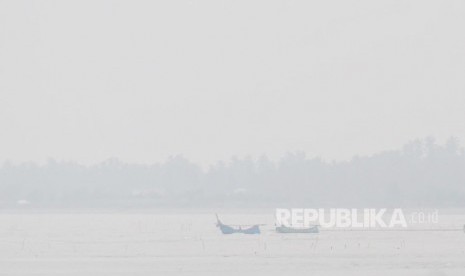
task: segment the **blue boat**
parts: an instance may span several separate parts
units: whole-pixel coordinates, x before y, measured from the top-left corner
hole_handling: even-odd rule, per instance
[[[222,233],[225,234],[241,233],[246,234],[261,234],[260,230],[259,225],[251,225],[253,226],[247,225],[238,225],[236,226],[223,224],[218,217],[216,214],[217,222],[216,226],[219,227]]]

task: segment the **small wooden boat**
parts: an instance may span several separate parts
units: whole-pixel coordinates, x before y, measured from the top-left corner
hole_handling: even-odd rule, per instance
[[[315,225],[308,227],[303,228],[289,227],[283,225],[281,226],[277,226],[276,228],[276,232],[281,233],[319,233],[319,226],[317,225]]]
[[[259,225],[228,225],[224,224],[219,220],[218,215],[216,215],[217,221],[217,222],[216,226],[219,227],[222,233],[225,234],[241,233],[246,234],[261,234],[260,230]]]

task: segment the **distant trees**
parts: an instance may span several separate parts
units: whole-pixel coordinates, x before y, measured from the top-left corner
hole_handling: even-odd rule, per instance
[[[326,162],[318,158],[307,158],[304,152],[289,153],[278,161],[273,161],[264,156],[254,159],[250,157],[232,159],[228,162],[219,162],[205,171],[181,156],[172,157],[164,163],[151,165],[127,164],[113,158],[93,166],[84,166],[74,163],[50,160],[44,167],[30,162],[16,165],[6,162],[0,169],[0,207],[20,206],[20,202],[28,202],[28,207],[133,207],[156,206],[179,207],[187,206],[210,207],[231,207],[324,206],[344,207],[389,206],[439,206],[465,206],[465,154],[456,138],[451,138],[443,145],[437,144],[433,138],[408,142],[401,150],[383,152],[367,157],[355,157],[349,162]]]

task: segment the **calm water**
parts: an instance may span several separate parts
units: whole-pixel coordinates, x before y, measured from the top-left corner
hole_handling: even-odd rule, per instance
[[[274,210],[256,211],[220,211],[223,222],[233,224],[264,223],[261,235],[222,235],[215,226],[214,211],[158,211],[127,212],[4,212],[0,214],[0,275],[221,275],[289,275],[293,273],[310,273],[314,275],[421,275],[465,275],[465,235],[464,231],[388,232],[332,231],[323,229],[320,234],[278,234],[274,232]],[[465,221],[465,212],[461,210],[440,212],[440,223],[433,226],[437,229],[461,229]]]

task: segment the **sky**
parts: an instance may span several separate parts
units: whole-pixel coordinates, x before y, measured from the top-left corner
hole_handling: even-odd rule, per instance
[[[258,1],[108,1],[96,0],[66,1],[0,1],[0,160],[43,162],[49,158],[93,164],[114,156],[126,162],[149,163],[161,162],[174,155],[181,155],[199,164],[207,165],[236,156],[258,156],[265,154],[274,159],[293,151],[305,151],[309,157],[319,156],[327,160],[347,160],[356,155],[367,155],[396,148],[413,139],[434,136],[440,142],[452,136],[465,141],[465,1],[278,1],[274,0]]]

